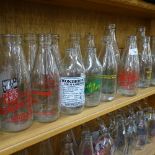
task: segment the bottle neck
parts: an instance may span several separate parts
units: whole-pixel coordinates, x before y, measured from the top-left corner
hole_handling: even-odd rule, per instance
[[[110,35],[113,42],[117,42],[116,41],[115,29],[110,29]]]

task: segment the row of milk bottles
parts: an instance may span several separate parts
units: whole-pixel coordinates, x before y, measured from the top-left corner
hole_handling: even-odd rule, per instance
[[[85,106],[89,107],[96,106],[102,101],[110,101],[115,98],[117,90],[123,95],[128,96],[132,96],[137,94],[137,87],[149,87],[150,84],[155,85],[155,77],[154,72],[152,75],[152,69],[155,59],[153,54],[151,58],[150,41],[150,37],[145,36],[145,28],[140,28],[141,35],[140,39],[141,43],[139,46],[140,55],[139,56],[136,41],[136,36],[129,36],[126,47],[121,59],[115,35],[115,24],[110,24],[107,29],[108,31],[108,35],[104,37],[103,42],[105,46],[104,53],[103,64],[101,64],[96,54],[96,49],[93,35],[88,34],[87,57],[85,61],[82,59],[80,44],[80,36],[77,34],[71,35],[71,43],[70,48],[66,50],[65,59],[61,58],[58,44],[59,36],[54,34],[38,34],[40,35],[29,34],[24,36],[18,35],[0,35],[0,42],[1,59],[0,82],[1,80],[0,95],[1,100],[0,111],[1,129],[7,131],[19,131],[28,128],[32,123],[33,118],[40,122],[50,122],[56,120],[59,116],[60,112],[66,114],[76,114],[81,112]],[[25,59],[24,52],[27,54]]]

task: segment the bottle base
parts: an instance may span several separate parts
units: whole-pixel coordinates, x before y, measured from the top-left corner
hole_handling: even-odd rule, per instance
[[[112,101],[115,97],[115,95],[109,94],[102,94],[101,99],[101,101],[106,101],[104,102]]]
[[[101,95],[98,93],[94,93],[96,94],[86,95],[85,102],[85,107],[94,107],[99,105],[100,103]]]
[[[12,122],[7,123],[2,121],[1,125],[1,129],[4,131],[9,132],[16,132],[24,130],[28,128],[32,125],[33,121],[31,120],[29,120],[27,121],[15,123],[10,123]]]
[[[55,121],[59,118],[59,115],[53,116],[54,115],[49,116],[45,115],[40,116],[34,115],[34,119],[38,121],[38,122],[45,123],[49,123]]]
[[[121,89],[123,90],[119,89],[119,93],[124,96],[128,96],[129,97],[137,95],[137,91],[129,90]]]
[[[67,115],[72,115],[77,114],[82,112],[84,108],[84,106],[82,106],[74,108],[70,108],[62,106],[61,109],[61,113]]]

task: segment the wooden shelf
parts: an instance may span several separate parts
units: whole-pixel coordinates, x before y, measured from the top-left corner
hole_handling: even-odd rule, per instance
[[[155,94],[155,88],[152,87],[148,88],[139,90],[139,92],[137,96],[131,97],[126,97],[118,96],[114,101],[103,103],[96,107],[91,108],[87,108],[81,113],[77,115],[69,116],[61,116],[61,118],[56,121],[51,123],[47,123],[43,124],[43,123],[34,122],[32,126],[28,129],[21,132],[16,133],[12,133],[0,132],[0,155],[10,154],[27,147],[44,140],[48,138],[63,132],[67,130],[82,124],[98,117],[113,111],[130,104],[144,98],[152,95]]]
[[[44,3],[53,5],[70,7],[75,8],[80,8],[90,10],[92,9],[98,11],[110,12],[112,13],[116,12],[121,14],[121,16],[123,11],[125,14],[126,15],[133,15],[140,16],[144,17],[149,18],[155,17],[155,5],[150,3],[148,3],[142,0],[26,0],[24,1],[29,1],[37,3]]]

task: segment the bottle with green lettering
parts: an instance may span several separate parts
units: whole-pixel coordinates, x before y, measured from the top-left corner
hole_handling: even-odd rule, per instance
[[[89,33],[88,38],[87,59],[85,68],[86,70],[86,76],[85,93],[86,101],[85,105],[89,107],[93,106],[97,106],[100,102],[101,97],[102,79],[101,80],[102,70],[102,66],[96,55],[96,49],[94,43],[94,36],[90,34]]]
[[[103,64],[102,81],[102,101],[110,101],[114,99],[116,94],[117,86],[117,63],[114,51],[112,44],[112,38],[110,36],[106,36],[104,39],[105,43],[105,55],[103,59]]]

